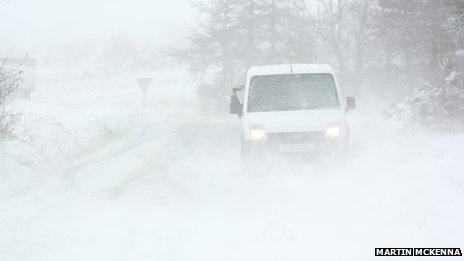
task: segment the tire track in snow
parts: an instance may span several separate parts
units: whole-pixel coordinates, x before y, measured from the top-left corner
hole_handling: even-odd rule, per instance
[[[120,186],[106,190],[110,198],[119,198],[129,190],[133,190],[145,186],[149,186],[159,181],[184,195],[188,195],[187,190],[177,183],[166,174],[176,161],[182,161],[199,152],[204,152],[206,148],[210,148],[224,141],[224,137],[229,137],[235,130],[229,126],[230,122],[220,121],[203,121],[174,122],[163,122],[149,125],[138,131],[128,137],[127,136],[115,141],[118,149],[106,152],[106,146],[90,155],[80,159],[70,168],[63,172],[61,178],[66,188],[78,188],[79,180],[79,176],[85,175],[86,169],[90,170],[98,170],[97,167],[111,166],[113,160],[119,157],[132,157],[138,159],[142,166],[135,166],[135,169],[126,173],[127,177]],[[152,147],[145,151],[136,151],[143,146]]]
[[[173,167],[174,161],[177,163],[187,159],[199,151],[201,152],[206,146],[208,148],[212,145],[207,143],[216,143],[219,141],[223,141],[223,137],[235,131],[234,129],[229,129],[224,130],[224,126],[220,126],[215,122],[189,122],[180,126],[178,130],[174,131],[169,139],[165,144],[165,147],[169,147],[169,151],[165,151],[163,154],[157,153],[158,158],[151,157],[145,153],[137,153],[133,154],[143,163],[145,170],[131,177],[120,186],[113,188],[107,191],[110,198],[115,199],[119,198],[128,192],[134,190],[139,189],[143,186],[149,186],[155,183],[162,183],[170,187],[179,194],[185,197],[191,197],[190,191],[183,185],[179,182],[176,182],[169,174],[169,170]],[[150,173],[157,173],[156,177]],[[154,151],[149,151],[150,156]]]
[[[62,175],[63,181],[67,187],[71,187],[75,186],[76,180],[76,175],[83,170],[88,167],[117,157],[126,153],[132,149],[152,141],[157,140],[164,137],[175,134],[175,131],[169,130],[159,130],[160,126],[167,123],[156,123],[143,128],[143,129],[135,134],[134,140],[128,143],[121,146],[115,151],[108,153],[104,153],[100,156],[96,155],[102,151],[97,151],[92,154],[88,156],[78,160],[78,163],[73,166],[65,171]],[[153,134],[147,135],[151,129],[155,133]]]

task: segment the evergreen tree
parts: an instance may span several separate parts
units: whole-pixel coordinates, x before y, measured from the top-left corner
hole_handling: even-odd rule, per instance
[[[304,0],[279,1],[275,0],[209,0],[197,5],[200,15],[200,22],[197,30],[194,30],[190,37],[190,46],[186,49],[174,51],[174,55],[180,58],[188,63],[192,72],[197,75],[204,81],[208,81],[209,75],[213,74],[212,84],[217,86],[217,94],[225,96],[234,85],[243,84],[248,67],[255,65],[300,62],[309,62],[313,57],[314,52],[312,40],[311,21]]]

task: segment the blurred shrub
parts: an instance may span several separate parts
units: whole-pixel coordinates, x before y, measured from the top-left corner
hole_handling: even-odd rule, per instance
[[[433,130],[453,130],[455,126],[464,127],[464,85],[460,84],[445,83],[439,86],[426,85],[416,90],[413,95],[407,97],[404,101],[394,105],[385,114],[386,118],[394,118],[403,122],[408,125],[418,124]]]

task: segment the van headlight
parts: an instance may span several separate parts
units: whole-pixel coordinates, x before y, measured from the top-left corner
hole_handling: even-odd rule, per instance
[[[328,138],[337,138],[341,136],[341,129],[340,125],[331,125],[326,129],[325,133],[325,137]]]
[[[267,134],[264,126],[263,125],[259,125],[253,124],[255,125],[251,125],[250,130],[250,139],[254,141],[259,141],[266,140],[267,138]]]

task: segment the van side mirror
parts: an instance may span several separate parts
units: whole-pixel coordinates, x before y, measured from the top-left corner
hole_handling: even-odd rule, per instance
[[[243,107],[238,98],[237,95],[233,94],[231,96],[230,109],[230,113],[232,114],[236,114],[241,115],[242,113]]]
[[[241,103],[238,95],[237,92],[244,91],[244,86],[240,86],[232,89],[233,94],[231,95],[230,112],[232,114],[237,114],[240,116],[242,116],[243,112],[243,104]]]
[[[356,109],[356,101],[355,97],[347,97],[347,101],[346,99],[347,105],[347,111],[354,110]]]

